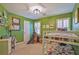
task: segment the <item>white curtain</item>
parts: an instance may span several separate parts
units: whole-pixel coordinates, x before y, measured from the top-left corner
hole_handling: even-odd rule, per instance
[[[38,34],[40,34],[40,22],[35,22],[35,32]]]
[[[69,29],[69,18],[60,18],[62,19],[57,19],[57,28],[64,29],[70,30]]]

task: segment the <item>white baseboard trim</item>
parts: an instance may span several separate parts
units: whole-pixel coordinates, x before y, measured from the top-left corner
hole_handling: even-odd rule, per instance
[[[21,42],[16,43],[16,45],[23,43],[25,42],[23,41]]]

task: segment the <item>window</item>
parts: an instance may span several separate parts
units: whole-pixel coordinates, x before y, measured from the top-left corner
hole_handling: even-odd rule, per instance
[[[58,19],[57,22],[57,30],[65,31],[69,31],[69,18],[64,18],[62,19]]]
[[[60,20],[57,20],[57,28],[63,28],[62,24],[62,20],[58,19]]]
[[[35,31],[39,36],[40,32],[40,22],[35,22]]]

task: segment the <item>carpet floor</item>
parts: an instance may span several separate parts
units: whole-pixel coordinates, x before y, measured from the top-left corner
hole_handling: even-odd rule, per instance
[[[24,44],[23,42],[21,43],[16,44],[16,49],[10,54],[13,55],[43,55],[42,50],[43,52],[42,48],[42,44],[38,43],[34,44]]]

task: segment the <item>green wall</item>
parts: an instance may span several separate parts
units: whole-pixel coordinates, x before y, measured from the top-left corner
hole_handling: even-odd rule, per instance
[[[57,19],[62,18],[68,18],[66,17],[70,18],[69,20],[70,22],[69,23],[69,27],[72,31],[72,12],[68,13],[67,13],[54,16],[45,17],[34,21],[35,22],[40,22],[41,24],[41,35],[43,32],[44,31],[49,29],[46,29],[42,28],[42,25],[45,24],[53,24],[54,26],[54,28],[49,30],[54,31],[56,31],[56,23]]]

